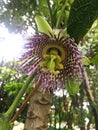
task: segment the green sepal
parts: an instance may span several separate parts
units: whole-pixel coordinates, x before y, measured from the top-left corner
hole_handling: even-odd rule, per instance
[[[42,32],[48,35],[49,36],[51,36],[50,33],[54,33],[53,32],[51,27],[46,20],[42,17],[37,15],[35,18],[35,19],[38,29],[39,32]]]
[[[67,79],[67,83],[66,88],[69,94],[74,96],[75,95],[78,93],[80,84],[79,83],[75,81],[75,82],[69,79]]]

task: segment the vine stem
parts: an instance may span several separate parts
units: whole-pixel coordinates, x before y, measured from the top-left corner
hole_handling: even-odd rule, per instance
[[[49,0],[46,0],[50,14],[51,22],[51,26],[53,29],[53,21],[52,10],[51,9]]]
[[[28,78],[26,82],[19,92],[17,96],[8,110],[5,114],[7,116],[10,118],[11,118],[17,106],[17,105],[19,102],[21,98],[25,92],[31,82],[34,78],[35,74],[31,74]]]
[[[89,99],[93,106],[95,106],[94,99],[94,97],[90,89],[89,81],[88,78],[87,73],[84,67],[82,70],[84,78],[85,85],[85,89],[89,98]]]
[[[27,97],[23,103],[20,107],[19,109],[15,114],[11,120],[11,122],[14,122],[18,117],[21,113],[24,108],[27,104],[27,103],[30,99],[35,93],[39,87],[40,83],[41,85],[41,79],[40,82],[39,80],[37,84],[36,82],[34,89],[32,91]]]
[[[84,76],[85,86],[84,85],[85,89],[85,90],[88,96],[89,102],[92,108],[92,111],[94,116],[95,122],[95,126],[96,130],[98,130],[98,112],[96,108],[97,108],[96,104],[94,100],[94,97],[90,89],[89,82],[86,70],[83,68],[82,71]]]
[[[66,6],[67,0],[66,0],[64,5],[62,6],[59,17],[57,19],[56,25],[56,29],[59,29],[60,22],[62,17],[62,15],[64,12]]]

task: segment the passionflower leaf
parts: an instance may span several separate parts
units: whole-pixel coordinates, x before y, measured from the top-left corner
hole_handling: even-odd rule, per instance
[[[68,78],[66,88],[69,94],[74,96],[75,95],[77,94],[79,90],[79,85],[80,87],[79,82],[78,84],[75,80],[75,82],[69,79]]]
[[[42,32],[48,35],[49,37],[51,32],[52,34],[52,28],[51,27],[46,20],[42,17],[37,15],[35,18],[35,21],[37,25],[39,33],[40,32]]]
[[[80,39],[81,40],[86,34],[90,29],[94,21],[97,19],[98,15],[98,0],[74,0],[72,6],[71,4],[71,8],[67,24],[67,31],[70,36],[73,37],[76,41]]]

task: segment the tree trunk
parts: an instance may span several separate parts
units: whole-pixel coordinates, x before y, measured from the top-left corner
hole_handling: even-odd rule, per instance
[[[25,126],[24,130],[47,130],[48,128],[48,119],[49,111],[51,106],[52,98],[51,94],[47,91],[43,94],[40,90],[37,90],[33,97],[31,97],[29,106],[27,114],[26,123],[25,121]]]

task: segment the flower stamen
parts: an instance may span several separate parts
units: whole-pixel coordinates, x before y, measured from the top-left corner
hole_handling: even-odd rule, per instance
[[[58,50],[56,49],[51,49],[49,53],[50,54],[45,54],[43,55],[44,59],[45,60],[40,62],[40,66],[42,67],[42,71],[47,72],[48,70],[51,74],[52,73],[56,75],[60,73],[59,69],[60,70],[63,69],[63,66],[61,62],[61,58],[58,53]]]

